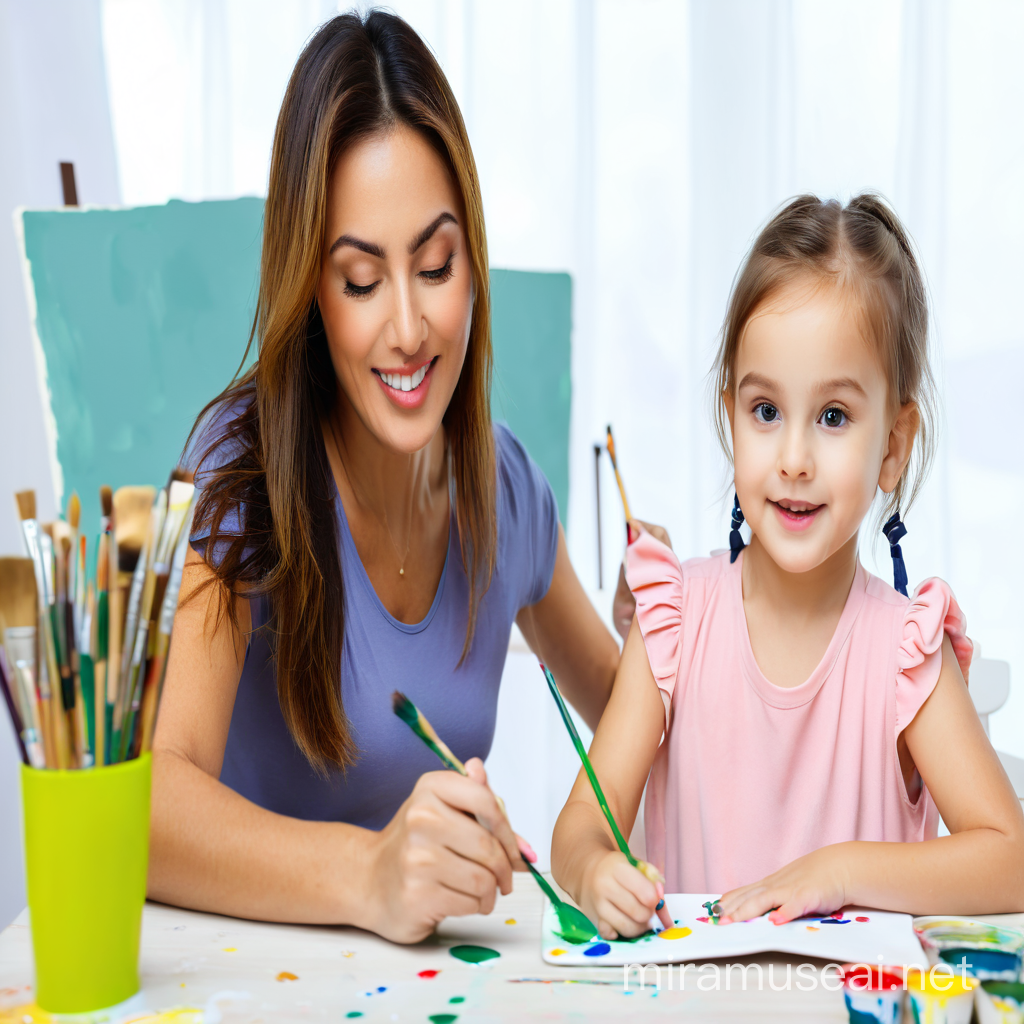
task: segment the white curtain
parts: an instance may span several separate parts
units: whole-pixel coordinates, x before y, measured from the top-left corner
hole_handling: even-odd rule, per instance
[[[1014,394],[1024,376],[1024,334],[1018,309],[1024,269],[1024,131],[1024,6],[1012,0],[639,0],[626,4],[605,0],[410,0],[390,5],[424,35],[448,73],[468,124],[483,183],[492,265],[526,269],[568,269],[575,283],[569,549],[587,587],[597,583],[593,445],[612,422],[635,514],[668,526],[681,556],[702,555],[727,543],[728,478],[709,426],[706,381],[732,277],[758,228],[779,203],[802,190],[843,198],[869,187],[892,199],[920,248],[933,302],[934,361],[945,411],[942,441],[928,487],[907,518],[910,534],[903,544],[912,582],[937,573],[950,581],[986,656],[1010,660],[1014,685],[1008,706],[992,719],[992,737],[999,748],[1024,757],[1024,555],[1015,535],[1024,495],[1024,436]],[[103,0],[107,63],[124,201],[131,203],[263,193],[274,121],[288,73],[303,42],[336,5],[318,0]],[[602,470],[606,603],[623,543],[618,499],[606,467]],[[531,821],[539,848],[572,773],[572,757],[535,774],[520,789],[547,785],[546,810]],[[528,697],[506,685],[503,701],[522,701],[502,722],[530,723],[530,708],[547,699],[538,680]],[[865,536],[862,556],[881,576],[891,578],[887,547]],[[527,736],[534,751],[561,741],[545,728]]]

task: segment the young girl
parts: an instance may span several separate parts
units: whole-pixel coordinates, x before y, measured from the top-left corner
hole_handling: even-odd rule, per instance
[[[868,193],[842,206],[806,195],[791,202],[762,230],[734,286],[717,361],[717,431],[734,467],[736,498],[729,552],[683,562],[638,524],[631,524],[626,576],[638,603],[610,700],[593,740],[590,754],[616,820],[628,835],[649,774],[646,814],[647,857],[664,871],[666,891],[720,894],[723,923],[771,912],[775,923],[852,904],[920,914],[1024,911],[1024,815],[979,721],[965,686],[972,652],[959,606],[945,582],[927,579],[908,600],[899,540],[905,531],[898,514],[913,501],[930,453],[931,380],[927,360],[927,308],[923,282],[906,233],[890,208]],[[608,938],[645,931],[662,891],[619,854],[582,771],[556,826],[552,855],[554,876]],[[898,589],[867,573],[858,560],[859,533],[880,488]],[[746,548],[737,529],[745,518],[753,534]],[[952,835],[936,839],[939,811]]]

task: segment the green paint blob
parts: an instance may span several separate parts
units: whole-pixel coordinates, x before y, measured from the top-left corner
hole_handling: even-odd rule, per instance
[[[428,1019],[433,1024],[453,1024],[457,1019],[457,1014],[441,1013],[429,1016]]]
[[[465,1002],[465,997],[461,996],[454,996],[449,999],[449,1004],[457,1004]]]
[[[350,1011],[346,1014],[346,1018],[352,1019],[353,1018],[358,1018],[363,1016],[363,1013],[360,1011]]]
[[[489,960],[499,958],[501,954],[497,951],[486,947],[474,945],[458,945],[450,948],[450,954],[466,963],[479,964]]]

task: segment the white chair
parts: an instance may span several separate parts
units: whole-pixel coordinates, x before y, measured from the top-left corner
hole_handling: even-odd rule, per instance
[[[989,716],[1000,709],[1008,699],[1010,687],[1010,667],[1008,662],[982,658],[980,652],[980,646],[976,644],[970,672],[969,692],[986,733],[990,735]],[[1024,801],[1024,759],[998,751],[997,752],[1018,797]]]

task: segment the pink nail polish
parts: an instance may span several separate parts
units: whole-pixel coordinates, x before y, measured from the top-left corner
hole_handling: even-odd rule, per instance
[[[523,857],[532,864],[538,860],[538,856],[529,843],[524,839],[519,837],[517,841],[519,850]]]

